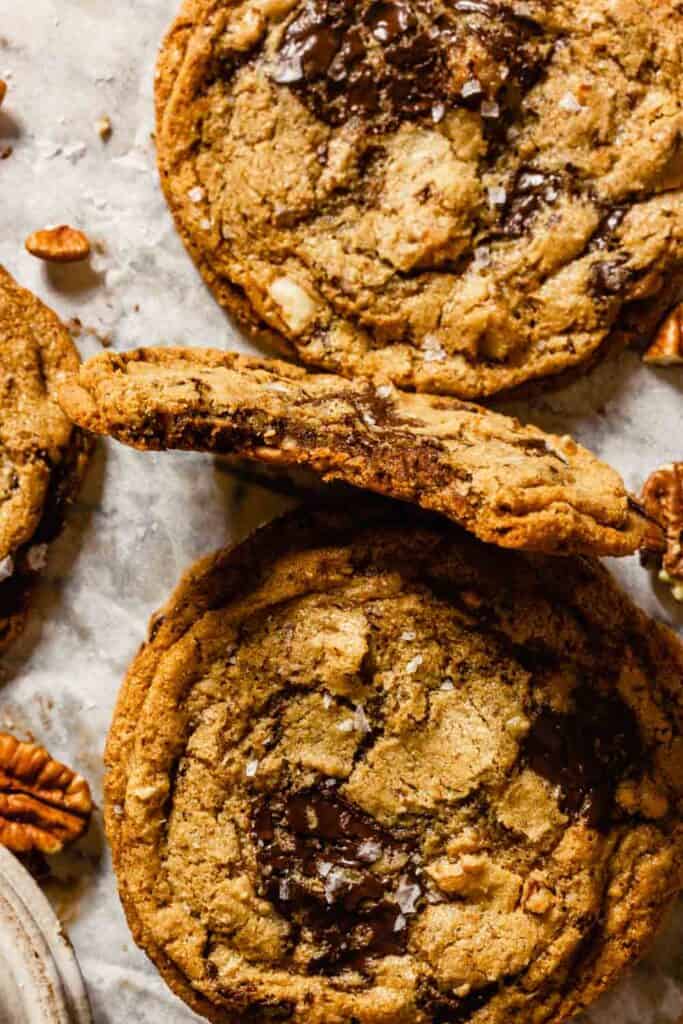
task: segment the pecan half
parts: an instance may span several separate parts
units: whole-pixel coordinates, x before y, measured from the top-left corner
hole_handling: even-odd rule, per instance
[[[651,365],[664,366],[683,364],[683,303],[670,314],[661,326],[654,342],[642,358],[644,362]]]
[[[0,843],[16,853],[24,853],[36,850],[47,855],[57,853],[67,844],[79,838],[87,827],[93,807],[89,786],[85,779],[64,765],[52,759],[48,752],[37,744],[21,742],[9,734],[0,733]]]
[[[665,466],[653,473],[645,483],[642,494],[642,503],[651,522],[641,549],[644,562],[660,567],[660,579],[671,585],[674,598],[683,602],[683,462],[676,462]]]
[[[83,232],[65,225],[42,230],[33,233],[26,239],[25,246],[28,252],[36,257],[49,262],[64,263],[81,261],[87,259],[90,253],[90,243],[87,237]]]

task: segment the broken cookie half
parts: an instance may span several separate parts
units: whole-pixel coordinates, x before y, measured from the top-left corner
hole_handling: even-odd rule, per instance
[[[48,544],[56,537],[62,526],[65,509],[79,487],[88,459],[91,441],[67,419],[55,399],[58,385],[76,372],[80,360],[67,331],[57,316],[0,267],[0,651],[4,650],[18,634],[23,624],[32,583],[46,561]]]
[[[444,514],[483,540],[500,546],[556,553],[628,554],[640,547],[646,520],[629,496],[619,474],[569,438],[559,438],[489,410],[451,398],[401,392],[384,382],[352,381],[330,374],[313,374],[284,363],[209,350],[165,348],[102,354],[87,362],[59,391],[63,409],[79,426],[141,449],[199,450],[239,456],[277,466],[310,468],[327,481],[341,481]]]

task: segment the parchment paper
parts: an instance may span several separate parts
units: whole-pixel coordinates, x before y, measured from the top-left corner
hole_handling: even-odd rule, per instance
[[[248,350],[205,289],[175,234],[157,183],[151,137],[153,68],[158,42],[175,12],[176,0],[0,0],[0,75],[10,87],[0,118],[0,147],[13,146],[12,155],[0,162],[0,262],[68,320],[77,316],[88,328],[77,341],[84,357],[101,350],[102,341],[121,349],[145,343],[202,344]],[[286,506],[282,497],[235,480],[212,458],[185,454],[144,455],[113,444],[101,444],[65,535],[54,545],[26,635],[0,666],[0,727],[33,734],[56,755],[86,774],[101,802],[101,752],[119,682],[144,633],[148,617],[165,600],[181,572],[199,556],[242,536]],[[97,1024],[183,1024],[194,1016],[169,993],[146,958],[131,942],[118,902],[99,817],[78,851],[54,864],[49,893],[66,922],[86,978]],[[617,467],[635,490],[654,467],[683,454],[681,435],[682,370],[651,371],[633,353],[610,361],[581,383],[524,404],[509,405],[519,416],[561,433],[571,433]],[[673,1024],[683,1012],[683,907],[681,903],[651,956],[588,1016],[592,1024]],[[29,232],[61,221],[83,227],[101,250],[87,267],[47,268],[23,252],[23,241]],[[614,568],[639,603],[655,616],[683,628],[683,612],[632,558]],[[114,135],[105,144],[94,126],[102,114],[111,117]]]

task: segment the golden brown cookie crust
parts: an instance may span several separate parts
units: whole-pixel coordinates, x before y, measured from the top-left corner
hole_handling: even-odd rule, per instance
[[[604,0],[524,5],[484,3],[448,6],[452,39],[444,51],[467,56],[441,85],[446,111],[438,118],[398,114],[386,99],[393,78],[385,70],[395,48],[414,42],[415,28],[381,44],[382,26],[362,29],[368,63],[382,87],[378,111],[338,117],[329,110],[330,92],[324,74],[287,82],[283,60],[295,47],[303,2],[189,0],[162,46],[157,79],[157,138],[161,181],[183,239],[217,299],[247,325],[268,327],[300,361],[349,376],[385,374],[397,385],[469,398],[490,395],[591,364],[616,335],[623,341],[638,330],[630,311],[652,322],[675,300],[683,269],[683,226],[680,159],[683,17],[673,0],[647,5],[621,0],[618,11]],[[394,7],[429,29],[441,7],[398,2]],[[470,98],[451,93],[460,72],[467,66],[480,74],[460,83]],[[308,7],[322,21],[335,22],[325,0]],[[498,105],[500,119],[481,116],[482,103]],[[350,31],[346,23],[331,30],[338,40]],[[470,103],[474,81],[484,90]]]
[[[377,513],[357,509],[354,527],[336,513],[300,511],[192,568],[158,617],[123,686],[107,748],[106,815],[121,895],[134,935],[178,994],[213,1021],[281,1019],[304,1023],[462,1020],[485,1024],[562,1022],[594,1000],[646,947],[681,881],[682,652],[677,638],[634,608],[596,561],[552,558],[493,550],[454,529],[396,507]],[[382,929],[375,891],[354,918],[353,884],[381,879],[398,936],[393,946]],[[352,948],[340,949],[340,931],[312,912],[326,901],[341,914],[339,899],[350,899],[343,921]],[[343,840],[334,832],[338,808],[348,813]],[[304,885],[304,895],[290,902],[287,885]],[[297,920],[297,905],[312,908],[309,919]],[[321,839],[311,822],[327,820]],[[304,853],[316,862],[301,875]],[[337,871],[341,849],[349,868]]]
[[[4,566],[0,588],[0,650],[4,650],[17,636],[23,624],[31,583],[44,556],[42,546],[54,539],[60,528],[65,506],[75,494],[84,473],[91,444],[90,440],[68,420],[56,401],[57,387],[78,370],[79,357],[68,333],[56,315],[28,291],[20,287],[4,269],[0,267],[0,385],[2,396],[0,415],[0,562]]]
[[[60,399],[67,414],[82,427],[143,449],[198,449],[242,456],[272,465],[309,467],[328,480],[339,480],[441,512],[489,543],[542,551],[624,555],[638,549],[646,521],[631,501],[618,474],[570,439],[552,436],[500,414],[454,399],[398,391],[389,385],[313,374],[284,363],[201,349],[144,349],[121,354],[105,353],[85,363],[77,378],[61,387]]]

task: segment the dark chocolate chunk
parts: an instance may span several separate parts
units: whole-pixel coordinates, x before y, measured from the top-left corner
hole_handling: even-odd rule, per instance
[[[461,106],[476,110],[503,126],[503,109],[508,102],[518,105],[520,95],[535,81],[552,45],[538,42],[539,29],[526,18],[518,18],[510,9],[482,0],[463,0],[437,15],[428,1],[408,4],[402,0],[378,0],[353,3],[349,0],[307,0],[284,31],[275,65],[268,71],[275,82],[291,87],[320,119],[336,126],[354,115],[368,118],[374,131],[389,129],[406,119],[429,118],[432,122],[441,120],[449,107]],[[487,93],[474,72],[463,78],[471,61],[469,53],[474,39],[476,52],[488,53],[491,64],[500,68],[500,86]],[[498,111],[494,119],[489,112]]]
[[[622,223],[626,215],[627,211],[627,207],[613,207],[602,220],[598,228],[591,241],[591,249],[605,250],[609,244],[614,242],[616,232]]]
[[[644,753],[636,716],[617,694],[605,696],[589,686],[583,686],[574,694],[575,710],[572,714],[560,714],[549,708],[543,708],[536,717],[526,741],[526,758],[530,768],[562,791],[561,807],[567,815],[585,817],[593,828],[603,828],[609,823],[617,785],[622,778],[642,772]]]
[[[308,968],[313,973],[333,974],[347,967],[361,968],[368,957],[404,953],[407,939],[407,918],[420,895],[412,867],[380,872],[372,868],[384,855],[409,852],[407,839],[393,835],[340,795],[336,780],[326,780],[311,789],[262,799],[254,808],[252,826],[265,895],[298,930],[307,930],[324,951]]]
[[[437,990],[432,987],[421,993],[418,1002],[421,1010],[428,1015],[432,1024],[463,1024],[471,1019],[474,1014],[488,1004],[500,989],[499,983],[491,983],[482,988],[471,991],[468,995],[461,998]]]
[[[591,269],[591,285],[596,294],[609,296],[622,294],[633,281],[633,271],[622,261],[616,258],[615,260],[597,262]]]
[[[552,206],[558,199],[562,186],[561,177],[530,167],[524,167],[518,172],[508,193],[507,201],[503,209],[502,220],[503,232],[510,237],[520,237],[528,228],[533,219],[543,206]]]
[[[388,43],[393,41],[399,36],[416,25],[416,19],[409,7],[402,3],[386,2],[372,4],[365,19],[375,39],[382,43]]]

